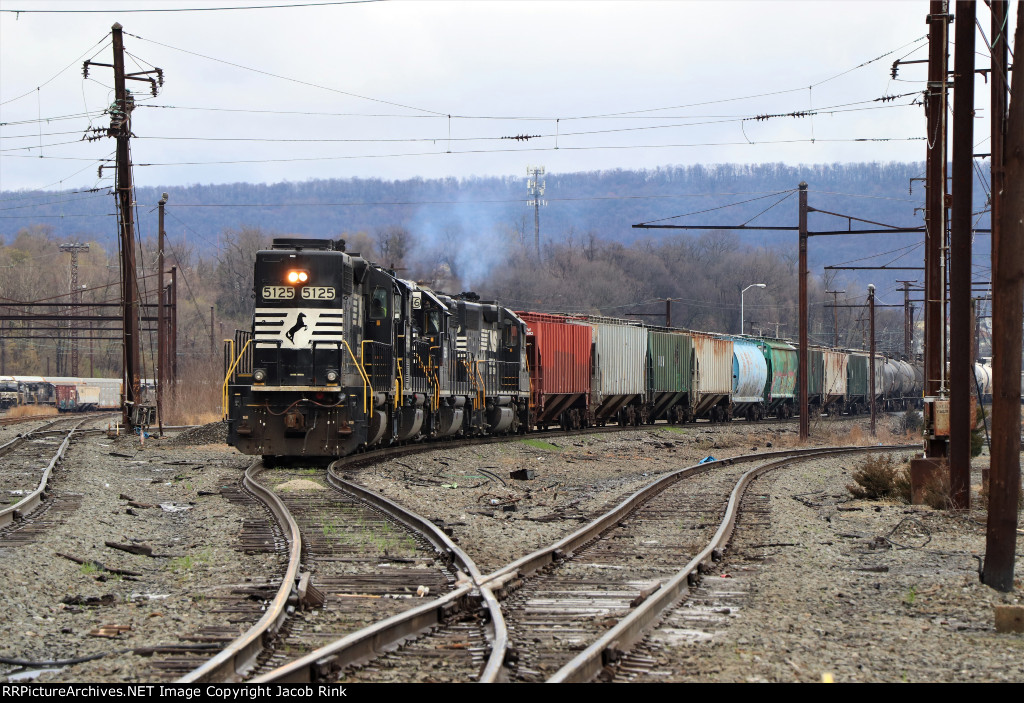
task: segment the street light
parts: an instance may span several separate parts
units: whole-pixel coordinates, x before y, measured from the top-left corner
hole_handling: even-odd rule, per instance
[[[740,334],[742,335],[744,332],[744,295],[746,291],[753,287],[766,288],[766,284],[760,283],[756,283],[748,286],[741,291],[741,327]]]

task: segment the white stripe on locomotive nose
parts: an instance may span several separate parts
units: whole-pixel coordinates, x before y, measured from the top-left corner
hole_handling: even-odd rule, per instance
[[[280,342],[281,348],[297,349],[310,347],[313,339],[319,342],[343,342],[344,325],[343,317],[338,317],[337,309],[325,309],[311,308],[282,310],[278,308],[270,309],[256,309],[254,324],[254,339],[258,342]]]

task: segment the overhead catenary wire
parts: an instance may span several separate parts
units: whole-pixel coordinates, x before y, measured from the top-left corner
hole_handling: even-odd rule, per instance
[[[75,59],[63,68],[46,80],[40,83],[35,87],[18,96],[0,101],[0,106],[6,105],[38,92],[41,88],[46,86],[65,72],[72,67],[77,65],[82,58],[91,52],[98,46],[104,43],[106,39],[111,35],[108,31],[103,37]],[[105,45],[100,47],[99,50],[93,53],[94,55],[108,46],[109,42]]]
[[[98,9],[92,8],[60,9],[0,9],[0,12],[16,14],[70,14],[155,13],[210,12],[253,10],[289,9],[367,4],[384,2],[388,0],[324,0],[320,2],[279,3],[263,5],[219,6],[207,7],[161,8],[116,8]]]

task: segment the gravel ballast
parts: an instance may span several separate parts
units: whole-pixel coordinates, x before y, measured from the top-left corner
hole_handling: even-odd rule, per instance
[[[736,591],[728,606],[697,628],[690,623],[654,637],[657,665],[639,681],[820,681],[825,674],[841,681],[921,681],[1024,680],[1024,635],[995,633],[993,606],[1022,602],[1022,584],[1002,595],[978,583],[976,557],[984,554],[984,511],[963,515],[891,502],[852,501],[847,490],[857,458],[805,461],[754,482],[769,506],[765,525],[740,527],[725,560],[704,581],[710,592]],[[220,443],[224,426],[217,423],[161,440],[94,436],[77,439],[55,476],[54,497],[67,502],[66,511],[53,515],[54,526],[25,545],[11,545],[11,533],[0,533],[0,554],[10,578],[0,593],[5,617],[0,623],[0,656],[41,662],[181,641],[183,635],[214,626],[241,631],[247,625],[210,612],[220,595],[281,573],[280,554],[247,554],[236,549],[243,523],[267,520],[261,508],[227,500],[221,487],[237,480],[251,459]],[[543,435],[468,448],[446,446],[369,466],[343,467],[340,472],[445,526],[486,573],[570,533],[658,476],[713,456],[718,459],[795,447],[796,423],[735,423],[725,426],[648,427],[617,433],[548,438]],[[155,681],[150,659],[121,653],[40,675],[38,681]],[[815,424],[811,434],[819,444],[866,443],[866,421]],[[56,556],[58,552],[143,574],[139,577],[115,577]],[[157,558],[130,554],[104,546],[106,541],[150,545]],[[89,634],[104,624],[131,627],[110,639]],[[984,456],[975,462],[974,487],[978,489]],[[17,667],[1,665],[0,676],[17,671]],[[132,508],[125,497],[153,508]]]

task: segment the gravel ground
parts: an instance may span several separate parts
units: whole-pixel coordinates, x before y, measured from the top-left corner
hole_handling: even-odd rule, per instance
[[[225,445],[171,446],[171,440],[148,439],[143,449],[137,437],[92,436],[74,442],[51,484],[56,500],[79,504],[76,510],[48,512],[55,524],[27,544],[16,544],[19,532],[0,534],[0,555],[8,578],[0,594],[4,617],[0,622],[0,656],[38,662],[77,658],[99,653],[164,644],[179,644],[182,637],[205,626],[218,625],[241,632],[246,625],[224,621],[226,616],[209,614],[234,583],[252,584],[252,578],[280,572],[277,554],[246,554],[234,548],[244,519],[265,520],[261,509],[229,502],[219,493],[221,485],[236,482],[248,460]],[[150,681],[157,675],[148,666],[154,660],[123,653],[41,675],[39,681]],[[117,575],[63,558],[58,553],[141,574],[137,577]],[[131,554],[104,546],[106,542],[151,546],[155,557]],[[95,631],[104,624],[129,628],[111,637],[98,636]]]
[[[442,449],[345,472],[347,476],[448,527],[485,574],[554,541],[595,518],[661,474],[694,464],[705,457],[726,458],[743,454],[776,451],[797,445],[796,423],[735,423],[729,426],[701,424],[682,427],[657,426],[632,431],[545,440],[540,437],[462,449]],[[850,432],[855,423],[834,423],[836,432],[819,432],[823,444],[863,439],[859,431]],[[521,469],[535,472],[531,480],[512,480],[510,473]]]
[[[886,502],[853,501],[845,488],[859,459],[843,458],[799,464],[756,481],[755,490],[769,494],[770,524],[740,527],[728,555],[697,593],[699,603],[677,608],[646,641],[655,644],[652,669],[635,681],[820,681],[829,676],[836,681],[894,682],[907,681],[1024,681],[1024,635],[995,632],[993,606],[1024,602],[1020,579],[1014,592],[1003,595],[979,583],[977,557],[984,554],[985,533],[983,509],[959,516],[925,507]],[[975,503],[982,478],[974,471]]]
[[[765,545],[748,560],[722,564],[741,603],[696,640],[676,637],[650,680],[819,680],[825,672],[840,680],[1024,680],[1024,636],[994,633],[992,604],[1021,601],[1022,589],[1005,596],[978,584],[976,555],[984,552],[984,514],[959,517],[921,507],[846,501],[854,459],[806,463],[764,480],[772,517],[748,543]],[[265,519],[261,510],[228,501],[216,491],[251,461],[220,442],[224,429],[217,423],[162,440],[92,437],[77,441],[56,477],[55,495],[81,504],[56,518],[57,526],[25,546],[10,546],[11,534],[0,534],[0,557],[13,578],[0,593],[0,657],[48,660],[179,641],[181,636],[212,624],[242,630],[207,613],[218,594],[280,569],[275,554],[245,554],[235,549],[243,521]],[[351,477],[448,526],[485,573],[564,535],[659,475],[712,455],[718,458],[795,446],[796,423],[736,423],[726,426],[653,427],[623,433],[521,441],[463,449],[443,448],[369,467],[346,469]],[[39,680],[130,681],[155,678],[145,659],[123,654],[41,675]],[[864,443],[866,422],[821,422],[811,429],[820,444]],[[55,556],[56,551],[144,574],[136,580],[120,579]],[[145,543],[163,557],[148,558],[106,548],[104,541]],[[175,513],[148,507],[130,515],[122,493],[141,503],[189,508]],[[131,626],[113,640],[88,634],[103,623]],[[112,599],[109,605],[72,605],[61,601],[80,596]],[[870,548],[877,536],[911,548]],[[534,471],[530,480],[510,479],[511,470]],[[0,441],[15,432],[0,427]],[[885,566],[889,571],[855,571]]]

